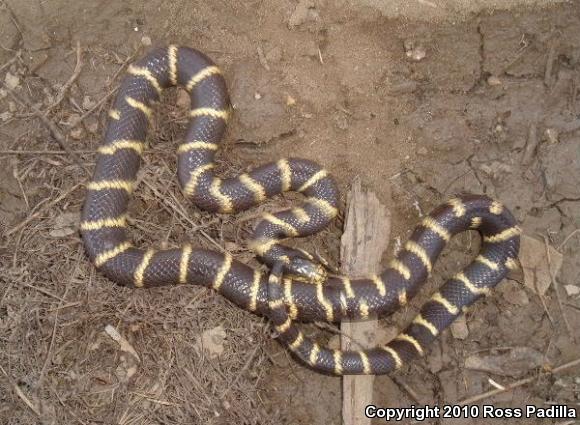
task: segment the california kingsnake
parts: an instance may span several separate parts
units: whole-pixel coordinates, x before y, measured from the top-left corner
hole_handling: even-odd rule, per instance
[[[314,369],[336,374],[380,374],[392,371],[414,356],[423,354],[425,347],[468,306],[502,280],[510,269],[517,267],[520,231],[512,215],[499,203],[485,196],[461,195],[434,210],[417,226],[409,240],[382,274],[354,280],[345,277],[331,276],[308,253],[280,245],[281,239],[312,234],[323,228],[338,213],[338,190],[326,171],[311,161],[291,158],[268,164],[231,179],[221,179],[212,172],[214,156],[224,131],[230,108],[225,81],[218,68],[203,54],[190,48],[170,46],[153,50],[145,57],[129,67],[112,108],[104,142],[100,147],[93,179],[89,184],[80,227],[88,255],[98,269],[116,283],[140,287],[187,283],[211,287],[242,308],[271,317],[280,336],[279,340]],[[184,142],[178,149],[178,178],[184,193],[199,207],[211,211],[229,213],[241,211],[288,190],[301,192],[307,197],[303,206],[273,214],[266,214],[256,227],[251,247],[275,271],[269,277],[232,258],[231,254],[192,248],[189,244],[166,250],[143,250],[133,247],[125,231],[129,197],[134,188],[153,108],[163,89],[175,85],[185,87],[191,98],[191,118]],[[385,315],[406,304],[428,277],[437,258],[452,235],[474,228],[483,236],[481,252],[473,262],[436,292],[406,330],[385,346],[365,351],[328,350],[305,337],[292,321],[338,321],[344,318],[365,318]]]

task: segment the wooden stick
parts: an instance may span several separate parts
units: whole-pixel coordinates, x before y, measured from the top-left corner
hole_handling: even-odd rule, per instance
[[[344,232],[341,241],[341,272],[350,276],[364,276],[378,271],[382,255],[388,244],[390,233],[390,212],[381,204],[373,193],[362,189],[360,180],[357,176],[353,182],[347,200],[347,209]],[[343,405],[342,416],[344,425],[355,425],[370,424],[370,419],[365,417],[364,412],[366,405],[371,404],[373,399],[373,388],[374,376],[343,376]],[[341,326],[342,333],[341,348],[345,350],[356,348],[370,348],[376,344],[375,339],[378,323],[376,319],[362,321],[343,320]],[[358,342],[357,347],[352,347],[353,340]]]

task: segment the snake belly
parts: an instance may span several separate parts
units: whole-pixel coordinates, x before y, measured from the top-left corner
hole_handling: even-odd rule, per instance
[[[233,178],[223,179],[213,173],[214,156],[219,147],[231,109],[225,81],[218,67],[197,49],[173,46],[155,49],[129,67],[110,112],[104,140],[99,149],[93,178],[88,184],[80,227],[85,247],[90,259],[100,272],[118,284],[145,287],[188,283],[212,288],[240,307],[271,318],[280,336],[280,341],[312,368],[332,374],[383,374],[396,369],[415,356],[423,354],[426,346],[468,306],[500,282],[510,269],[517,267],[520,230],[510,212],[500,203],[482,195],[462,194],[439,206],[419,223],[409,239],[383,272],[359,279],[321,274],[309,282],[291,276],[312,271],[313,258],[309,254],[282,244],[285,239],[313,234],[325,227],[338,214],[339,194],[335,183],[326,170],[308,159],[288,158],[261,166]],[[234,259],[229,253],[195,248],[189,244],[170,249],[143,249],[133,246],[126,232],[128,203],[135,188],[142,155],[145,150],[147,131],[163,89],[180,85],[189,92],[191,101],[190,122],[183,142],[178,149],[178,179],[184,195],[200,208],[213,212],[232,213],[247,209],[283,192],[296,191],[306,195],[303,205],[273,214],[265,213],[255,228],[250,246],[267,265],[283,264],[287,273],[269,280],[265,274]],[[473,228],[482,235],[481,251],[472,263],[442,286],[423,307],[410,326],[389,344],[369,351],[328,350],[305,336],[293,322],[322,321],[335,322],[345,318],[364,318],[384,316],[407,304],[429,276],[438,257],[453,235]]]

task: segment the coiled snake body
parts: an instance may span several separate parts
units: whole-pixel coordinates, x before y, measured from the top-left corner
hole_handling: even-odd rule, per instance
[[[189,283],[212,288],[242,308],[271,318],[282,342],[312,368],[334,374],[379,374],[391,372],[413,357],[423,354],[426,346],[468,306],[491,290],[517,263],[520,231],[512,215],[498,202],[479,195],[459,195],[432,211],[418,226],[396,257],[382,273],[359,279],[327,275],[326,270],[307,253],[281,244],[282,239],[313,234],[322,229],[338,213],[338,193],[335,183],[324,169],[309,160],[290,158],[265,165],[231,179],[222,179],[213,174],[214,156],[223,135],[230,109],[225,81],[218,68],[202,53],[190,48],[170,46],[151,51],[146,57],[129,67],[112,109],[104,141],[100,147],[93,179],[89,184],[80,227],[86,249],[91,260],[102,273],[119,284],[141,287]],[[163,88],[177,85],[185,87],[191,98],[190,122],[184,141],[178,148],[178,179],[185,195],[201,208],[222,213],[239,212],[284,191],[298,191],[307,196],[302,206],[273,214],[265,214],[255,228],[251,245],[259,257],[274,270],[270,277],[236,260],[230,254],[194,248],[188,244],[174,249],[158,250],[133,248],[125,230],[128,201],[134,187],[154,103],[158,101]],[[294,321],[338,321],[344,318],[365,318],[385,315],[406,304],[430,274],[435,261],[452,235],[474,228],[483,236],[481,251],[475,260],[441,287],[424,306],[408,328],[387,345],[364,351],[330,350],[307,338],[296,326]]]

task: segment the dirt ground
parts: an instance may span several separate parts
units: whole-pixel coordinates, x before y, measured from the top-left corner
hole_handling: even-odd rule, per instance
[[[423,214],[456,192],[485,193],[502,201],[515,214],[526,235],[538,241],[531,253],[543,259],[547,245],[553,247],[551,261],[562,259],[561,267],[542,296],[517,273],[501,284],[492,296],[472,307],[453,330],[444,332],[423,358],[375,382],[376,405],[449,404],[528,377],[532,382],[478,402],[504,407],[562,404],[578,409],[580,402],[580,367],[552,376],[547,371],[578,358],[580,351],[580,208],[580,3],[570,1],[538,8],[511,2],[506,9],[462,10],[461,19],[439,20],[444,2],[420,0],[412,11],[377,7],[380,2],[271,0],[241,2],[135,1],[0,0],[0,239],[0,424],[162,424],[340,424],[341,379],[319,375],[301,366],[273,339],[267,321],[237,308],[206,288],[176,287],[137,291],[115,286],[89,265],[78,232],[78,217],[110,104],[125,67],[151,45],[182,44],[198,48],[212,57],[225,72],[236,111],[218,161],[226,176],[287,155],[316,159],[334,174],[344,194],[357,174],[393,213],[393,238],[385,259],[402,244]],[[289,195],[237,216],[210,215],[184,202],[176,181],[174,152],[187,123],[187,105],[177,90],[169,91],[157,111],[131,212],[132,237],[137,245],[173,246],[188,239],[203,247],[222,246],[244,261],[256,264],[246,244],[255,213],[293,204],[300,198]],[[408,308],[380,322],[386,336],[407,323],[432,291],[477,253],[478,239],[468,232],[454,239],[435,268],[433,278]],[[337,264],[342,221],[338,219],[330,228],[297,244]],[[438,419],[425,424],[504,423],[502,419]],[[307,333],[330,336],[323,325],[307,325]],[[520,419],[513,423],[575,423],[570,421]],[[69,152],[64,152],[47,124],[55,126]],[[75,70],[79,42],[81,66]]]

